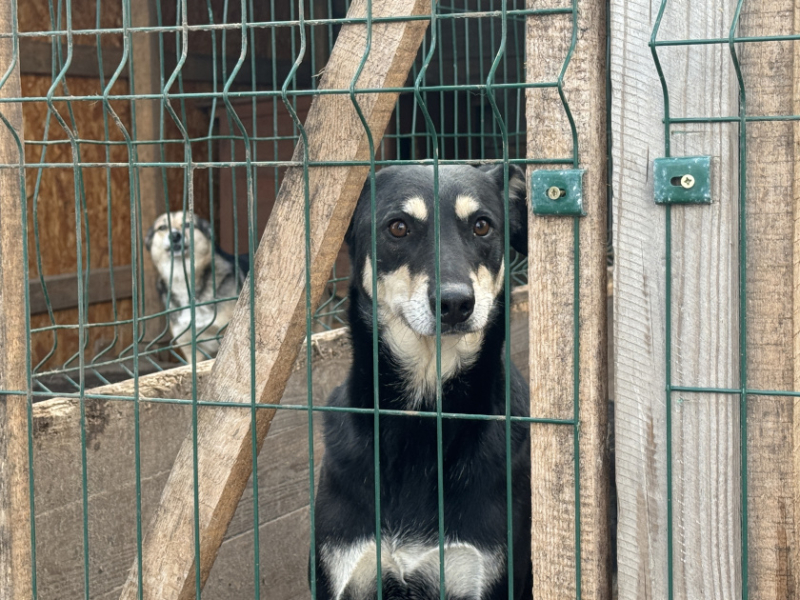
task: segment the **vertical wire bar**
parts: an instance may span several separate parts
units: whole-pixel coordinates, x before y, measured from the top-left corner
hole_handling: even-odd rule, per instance
[[[184,160],[187,165],[187,174],[184,179],[189,212],[192,217],[189,221],[189,251],[190,259],[188,279],[191,283],[187,288],[189,299],[191,341],[192,417],[191,431],[193,447],[192,459],[193,469],[193,510],[195,590],[196,598],[200,600],[201,596],[199,498],[198,429],[197,350],[196,305],[194,243],[194,202],[193,179],[194,168],[190,140],[182,119],[176,114],[171,104],[169,90],[180,76],[188,55],[188,12],[186,0],[179,0],[177,13],[176,43],[180,52],[176,66],[163,88],[162,104],[179,131],[183,139],[184,153]],[[186,213],[184,211],[182,227],[185,231]],[[182,268],[186,269],[184,261]]]
[[[488,100],[494,115],[494,126],[499,128],[501,136],[501,146],[503,165],[504,256],[504,324],[506,340],[505,347],[505,380],[504,384],[505,406],[506,476],[506,510],[507,514],[506,525],[508,596],[509,600],[514,600],[514,579],[513,512],[511,429],[511,379],[510,374],[511,360],[510,325],[511,297],[509,187],[509,155],[507,126],[498,106],[494,88],[494,81],[497,69],[505,54],[507,39],[507,0],[501,0],[501,36],[500,45],[492,63],[486,82]]]
[[[311,283],[311,229],[310,216],[309,149],[307,132],[297,113],[295,104],[288,99],[288,89],[304,59],[306,48],[306,42],[303,0],[299,4],[299,11],[300,48],[299,53],[295,53],[294,32],[292,32],[292,55],[296,57],[290,70],[281,87],[281,98],[287,111],[292,119],[295,130],[299,132],[303,154],[304,228],[305,245],[304,252],[306,282]],[[306,367],[309,458],[309,506],[310,528],[309,581],[312,600],[317,598],[316,577],[315,501],[314,453],[313,440],[313,385],[312,362],[312,324],[313,320],[311,292],[311,285],[305,285],[306,337]],[[277,122],[272,132],[277,141]],[[251,284],[251,298],[254,298],[254,284]],[[271,7],[274,20],[274,2]],[[273,49],[275,46],[275,38],[273,33]]]
[[[83,217],[86,240],[86,249],[85,256],[86,272],[84,276],[83,269],[84,259],[80,258],[77,262],[79,271],[78,286],[82,289],[84,297],[88,297],[89,267],[91,260],[90,232],[82,170],[78,167],[76,206],[79,215]],[[66,370],[75,359],[83,360],[83,367],[79,367],[79,378],[85,378],[85,351],[88,345],[88,336],[84,335],[83,341],[78,344],[78,349],[61,367]],[[66,105],[73,134],[73,140],[76,144],[77,164],[82,162],[79,143],[80,138],[76,121],[71,102],[67,100]],[[62,54],[62,46],[60,37],[56,45],[58,62],[62,67],[65,65]],[[69,95],[65,74],[66,70],[62,68],[60,75],[60,83],[64,90],[65,95]],[[62,4],[59,0],[56,19],[60,26],[62,15]],[[71,21],[71,3],[68,2],[65,9],[68,13],[68,17]],[[84,312],[88,311],[88,304],[84,304]],[[85,325],[86,319],[79,319],[79,322]],[[76,236],[76,243],[80,242],[81,236]],[[72,31],[71,25],[67,30],[70,35]],[[52,17],[52,1],[50,5]]]
[[[73,191],[75,195],[75,215],[78,313],[79,407],[80,416],[82,503],[83,524],[82,528],[83,544],[83,578],[85,599],[89,600],[89,545],[88,522],[88,486],[86,445],[87,441],[86,430],[84,361],[83,349],[85,336],[86,310],[83,276],[83,260],[81,218],[82,208],[81,204],[82,180],[80,165],[80,153],[74,132],[55,108],[53,98],[56,88],[64,83],[66,73],[72,61],[73,51],[71,1],[66,0],[66,21],[67,57],[47,93],[47,103],[68,138],[71,149],[73,169]],[[59,23],[61,5],[59,2]],[[52,2],[50,5],[52,17]]]
[[[134,208],[136,195],[134,185],[137,181],[134,168],[135,153],[131,139],[121,119],[111,106],[109,100],[111,90],[131,56],[131,35],[129,29],[131,16],[130,11],[130,3],[126,1],[123,5],[123,53],[116,70],[103,90],[104,123],[107,131],[107,115],[111,115],[116,125],[122,134],[126,143],[128,152],[128,171],[130,184],[131,224],[132,257],[136,257],[138,253],[137,218]],[[133,354],[134,438],[135,493],[136,511],[136,554],[138,593],[140,600],[142,596],[142,539],[141,466],[139,380],[139,345],[135,342],[132,347]],[[138,308],[135,269],[132,269],[132,287],[134,300],[132,304],[133,331],[138,331]],[[111,211],[111,199],[109,190],[109,218]],[[109,250],[111,247],[110,225],[109,223]],[[109,187],[111,174],[108,169]],[[98,52],[100,52],[100,41],[98,40]],[[98,26],[99,24],[99,6],[98,8]],[[134,259],[131,264],[137,264]]]
[[[741,534],[741,561],[742,595],[743,600],[747,600],[749,595],[748,584],[748,518],[747,413],[747,276],[746,260],[747,238],[746,215],[747,156],[746,139],[746,94],[742,71],[734,41],[735,34],[740,20],[743,0],[739,0],[736,9],[729,33],[729,47],[739,90],[738,102],[739,122],[739,208],[739,299],[740,399],[739,407],[740,415],[740,454]]]
[[[373,441],[374,492],[377,600],[382,600],[383,595],[382,566],[382,548],[381,513],[380,492],[380,403],[379,380],[378,323],[377,256],[377,245],[375,187],[375,153],[374,140],[368,123],[364,116],[355,94],[358,81],[371,51],[372,39],[372,0],[366,0],[366,32],[365,49],[360,62],[351,81],[349,91],[351,101],[365,131],[369,147],[370,169],[369,173],[371,222],[372,316],[373,372]]]
[[[439,152],[438,135],[420,90],[430,63],[433,58],[437,45],[438,24],[436,3],[432,1],[430,27],[431,37],[430,44],[415,82],[414,91],[426,124],[429,139],[433,138],[431,145],[433,164],[433,208],[434,248],[435,299],[436,349],[436,413],[438,526],[439,565],[440,587],[440,600],[446,600],[445,561],[444,484],[443,451],[442,387],[441,354],[441,296],[440,251]]]
[[[665,208],[665,298],[666,303],[665,318],[665,374],[666,438],[665,443],[667,456],[666,465],[667,493],[667,593],[668,600],[672,600],[674,596],[673,558],[674,552],[673,526],[672,483],[672,377],[671,371],[672,353],[672,318],[671,311],[672,289],[672,250],[671,227],[671,208],[668,204]],[[653,28],[649,44],[661,85],[664,101],[664,123],[665,157],[671,157],[671,125],[668,86],[661,66],[656,47],[656,41],[661,22],[665,11],[667,0],[662,0]]]
[[[99,363],[103,356],[113,351],[119,341],[119,318],[115,286],[114,267],[112,205],[113,207],[112,178],[112,169],[109,165],[104,168],[106,179],[107,223],[106,232],[108,242],[108,262],[109,282],[112,310],[113,329],[114,333],[113,337],[106,347],[97,352],[91,359],[90,364]],[[98,74],[101,90],[106,88],[102,47],[102,37],[99,32],[95,37],[95,42],[97,50]],[[110,145],[110,131],[108,117],[108,112],[104,106],[103,113],[104,153],[107,164],[111,162]],[[101,30],[102,3],[98,0],[95,4],[96,15],[95,26],[97,30]],[[93,373],[105,384],[111,383],[97,370]],[[125,51],[123,48],[123,56],[120,60],[120,64],[124,64],[126,58]],[[123,22],[124,18],[125,6],[123,6]]]
[[[254,199],[255,191],[253,173],[251,140],[246,128],[242,122],[230,101],[230,89],[236,77],[244,64],[248,51],[248,6],[246,0],[241,0],[240,5],[241,16],[240,53],[237,62],[227,79],[223,91],[223,99],[229,121],[233,121],[242,136],[245,154],[245,161],[248,227],[248,250],[249,262],[253,265],[256,242],[255,204]],[[258,454],[258,443],[256,411],[256,364],[255,334],[256,329],[255,316],[255,277],[248,277],[250,298],[249,308],[250,394],[250,421],[253,501],[254,547],[254,598],[260,598],[260,557],[258,472],[257,468]],[[254,70],[251,57],[252,86],[256,84]],[[255,128],[255,108],[253,114],[253,125]],[[238,202],[234,194],[234,205]]]
[[[259,501],[258,448],[256,429],[256,388],[255,373],[256,369],[255,358],[255,335],[251,332],[250,339],[251,367],[250,371],[251,377],[250,385],[251,391],[251,437],[252,471],[254,550],[254,600],[260,600],[260,524]],[[257,242],[257,190],[256,169],[249,164],[250,158],[257,161],[257,141],[252,141],[252,147],[248,144],[249,153],[246,157],[248,161],[248,257],[250,266],[254,263],[254,255]],[[243,18],[243,43],[246,34],[250,35],[250,56],[251,90],[257,92],[256,60],[255,30],[246,23],[244,0],[242,10]],[[257,119],[257,97],[254,92],[251,105],[251,124],[254,138],[258,138]],[[254,302],[250,301],[250,331],[255,333],[255,317]],[[247,7],[252,20],[256,20],[253,0],[249,0]],[[254,299],[254,277],[250,277],[250,298]],[[311,380],[309,376],[307,386],[311,389]],[[235,261],[238,270],[238,257]]]
[[[465,62],[465,83],[469,86],[472,82],[471,77],[469,56],[470,54],[470,29],[471,19],[463,19],[464,23],[464,51],[466,59]],[[467,151],[467,159],[474,159],[473,145],[472,118],[473,117],[470,96],[468,95],[466,100],[467,120],[467,138],[468,142]]]
[[[581,508],[580,497],[581,486],[580,453],[580,257],[580,217],[573,217],[573,240],[573,427],[574,478],[575,530],[575,548],[576,600],[580,600],[582,596]],[[576,126],[570,107],[563,90],[563,80],[577,43],[578,17],[578,0],[572,0],[572,36],[570,46],[557,82],[557,89],[570,126],[573,140],[573,168],[578,168],[580,164],[578,139]]]
[[[459,130],[459,97],[458,90],[452,91],[453,115],[453,158],[457,161],[459,158],[460,133]],[[457,49],[456,20],[451,18],[450,23],[450,32],[452,40],[451,44],[453,53],[452,67],[453,87],[458,86],[459,80],[458,57]],[[441,84],[444,84],[444,80],[440,77]]]

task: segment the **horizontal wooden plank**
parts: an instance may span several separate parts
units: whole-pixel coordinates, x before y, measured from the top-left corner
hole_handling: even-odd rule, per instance
[[[88,304],[93,304],[131,298],[132,294],[132,281],[130,264],[113,267],[113,274],[108,268],[90,270],[88,274]],[[78,278],[76,273],[48,276],[43,278],[51,306],[54,311],[74,308],[78,307]],[[38,314],[47,312],[47,305],[42,284],[39,278],[29,279],[30,314]]]
[[[44,75],[49,76],[53,74],[53,47],[51,43],[23,37],[19,42],[20,50],[20,70],[23,75]],[[100,69],[96,46],[74,44],[72,61],[67,72],[67,76],[99,78]],[[213,56],[208,54],[189,53],[180,71],[184,81],[212,82],[214,73],[215,64]],[[282,83],[292,67],[292,62],[287,60],[276,60],[277,73],[273,72],[273,60],[259,60],[255,66],[255,77],[258,84],[270,87],[275,81]],[[122,47],[102,46],[102,74],[107,79],[111,77],[124,59]],[[253,71],[248,62],[235,77],[235,84],[251,84],[253,80]],[[168,54],[164,57],[163,73],[166,77],[173,72],[177,64],[176,56]],[[309,81],[311,74],[309,65],[302,65],[297,74],[298,81]],[[238,62],[238,55],[225,59],[226,73],[230,74]],[[222,81],[222,60],[218,58],[216,68],[219,81]],[[123,79],[128,79],[128,65],[125,64],[120,75]],[[62,47],[62,58],[66,60],[67,46],[65,42]]]

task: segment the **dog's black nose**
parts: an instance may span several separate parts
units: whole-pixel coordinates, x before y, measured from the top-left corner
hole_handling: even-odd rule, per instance
[[[181,237],[182,237],[180,232],[176,230],[172,230],[169,235],[169,238],[172,243],[177,243],[181,241]]]
[[[471,315],[474,308],[475,300],[473,292],[470,286],[458,284],[442,286],[441,293],[441,322],[445,325],[454,326],[465,322]],[[430,304],[432,312],[435,314],[435,293],[430,295]]]

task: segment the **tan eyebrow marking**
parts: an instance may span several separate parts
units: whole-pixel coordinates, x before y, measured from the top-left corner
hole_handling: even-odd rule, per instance
[[[456,199],[455,206],[455,210],[457,217],[463,220],[466,220],[480,209],[480,203],[471,196],[463,195],[459,195]]]
[[[403,204],[402,208],[406,213],[423,222],[427,220],[428,216],[428,211],[424,200],[420,197],[413,197],[406,200]]]

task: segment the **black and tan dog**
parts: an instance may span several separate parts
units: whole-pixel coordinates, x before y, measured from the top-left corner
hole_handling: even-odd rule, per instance
[[[233,256],[226,253],[214,244],[209,221],[193,215],[193,244],[190,244],[191,216],[181,210],[160,215],[147,233],[145,244],[158,271],[157,286],[164,306],[169,309],[169,322],[174,344],[178,346],[187,360],[192,361],[192,316],[190,306],[190,290],[195,294],[195,331],[197,338],[197,351],[194,359],[198,362],[216,356],[219,348],[222,332],[232,317],[237,297],[247,275],[249,264],[247,255]],[[193,256],[194,262],[194,288],[186,284],[191,280],[191,262]]]
[[[504,415],[506,411],[505,378],[510,377],[511,415],[528,416],[529,390],[518,369],[504,361],[504,167],[443,166],[439,170],[442,411],[475,415]],[[377,174],[375,183],[377,246],[378,398],[380,408],[435,412],[437,387],[434,252],[434,171],[429,166],[388,167]],[[444,418],[442,426],[445,590],[447,599],[507,600],[509,582],[506,477],[506,424],[501,420]],[[383,599],[440,599],[440,581],[436,419],[413,414],[379,417],[381,571]],[[377,596],[377,562],[373,415],[336,411],[325,415],[325,452],[316,503],[316,591],[319,600],[371,600]],[[353,364],[346,382],[332,393],[329,406],[372,410],[375,404],[373,358],[373,272],[371,250],[370,184],[359,200],[347,238],[352,264],[349,311],[353,349]],[[531,597],[529,432],[526,424],[514,423],[511,436],[514,598]],[[509,244],[527,255],[527,218],[522,171],[509,167]]]

